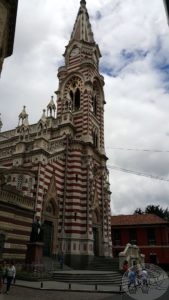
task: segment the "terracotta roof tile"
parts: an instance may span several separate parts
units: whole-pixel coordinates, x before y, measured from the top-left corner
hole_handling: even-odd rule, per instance
[[[167,224],[168,222],[161,218],[153,214],[144,214],[140,215],[138,214],[135,214],[131,215],[122,215],[112,216],[111,219],[111,225],[117,226],[128,225],[138,225],[155,224]]]

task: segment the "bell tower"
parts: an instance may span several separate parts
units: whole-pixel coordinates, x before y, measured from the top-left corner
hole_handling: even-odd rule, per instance
[[[79,266],[94,256],[112,256],[110,206],[110,194],[108,172],[106,165],[107,158],[105,154],[104,141],[104,109],[105,101],[103,88],[104,84],[104,78],[99,72],[99,60],[101,56],[99,48],[94,39],[85,0],[81,0],[79,9],[70,39],[64,53],[65,65],[59,68],[58,72],[59,86],[57,93],[57,108],[58,129],[61,136],[65,136],[66,142],[64,184],[64,189],[62,207],[61,236],[60,235],[61,246],[68,263],[74,266]]]
[[[99,59],[101,55],[98,45],[95,43],[87,9],[86,6],[86,1],[81,1],[80,6],[70,40],[67,46],[64,54],[65,62],[65,66],[59,68],[58,73],[59,82],[58,99],[58,117],[61,121],[61,124],[65,124],[65,120],[69,121],[73,126],[75,139],[81,141],[90,143],[104,155],[104,121],[103,117],[104,111],[104,104],[105,104],[103,88],[104,84],[104,78],[99,72]]]

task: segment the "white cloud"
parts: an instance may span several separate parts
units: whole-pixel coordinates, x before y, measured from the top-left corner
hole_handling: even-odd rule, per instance
[[[115,147],[169,150],[169,90],[167,77],[169,73],[165,69],[169,63],[169,29],[162,1],[156,0],[113,0],[88,0],[87,5],[96,42],[98,43],[103,56],[101,60],[101,70],[108,70],[109,74],[104,74],[105,80],[105,93],[107,103],[105,109],[105,139],[109,160],[107,164],[168,178],[169,152],[160,153],[118,150],[112,149]],[[5,130],[13,128],[17,125],[17,118],[23,105],[27,106],[30,122],[37,122],[41,115],[42,110],[48,103],[51,95],[58,87],[57,70],[63,60],[62,54],[69,40],[79,6],[79,0],[60,1],[50,0],[21,0],[19,4],[15,41],[14,54],[5,61],[0,84],[0,106]],[[111,170],[110,176],[112,195],[112,213],[131,213],[135,208],[144,206],[151,203],[168,206],[169,183]]]

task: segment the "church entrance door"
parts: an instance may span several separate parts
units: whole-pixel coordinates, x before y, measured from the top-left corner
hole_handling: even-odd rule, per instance
[[[52,247],[53,231],[53,223],[49,221],[47,221],[45,220],[43,225],[44,235],[44,242],[43,251],[43,255],[49,257],[51,256]]]
[[[93,240],[94,238],[93,244],[93,248],[94,256],[99,256],[99,228],[95,227],[93,227]]]

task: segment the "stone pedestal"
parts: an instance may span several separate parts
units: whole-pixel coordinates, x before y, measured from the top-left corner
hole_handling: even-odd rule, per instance
[[[28,243],[27,244],[27,249],[26,258],[25,262],[27,266],[28,265],[35,266],[40,265],[42,264],[43,250],[43,243],[41,242],[30,242]]]

